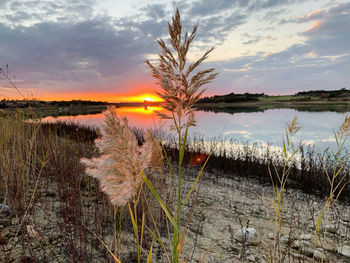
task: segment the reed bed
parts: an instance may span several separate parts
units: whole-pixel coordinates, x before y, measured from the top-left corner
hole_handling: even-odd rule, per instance
[[[269,167],[275,166],[278,171],[281,171],[283,163],[282,158],[283,148],[279,147],[265,146],[257,143],[253,144],[232,139],[226,140],[215,138],[210,140],[204,139],[204,136],[196,136],[189,139],[184,160],[184,164],[189,166],[193,165],[193,160],[196,156],[203,158],[203,156],[208,155],[211,148],[215,149],[209,161],[207,169],[219,177],[223,174],[228,175],[245,177],[258,179],[261,184],[271,183],[269,175]],[[325,176],[325,169],[329,174],[333,167],[333,158],[331,149],[326,149],[321,152],[317,151],[314,146],[307,146],[300,144],[298,152],[288,165],[290,169],[289,179],[287,183],[289,187],[300,189],[309,194],[314,194],[323,197],[329,193],[330,186]],[[163,137],[169,156],[176,161],[177,152],[175,146],[175,138],[170,135]],[[350,176],[349,174],[350,164],[348,161],[344,166],[339,178],[345,177],[344,181],[350,181]],[[345,187],[340,198],[345,201],[350,199],[350,187]],[[347,156],[346,150],[341,156]]]
[[[82,262],[109,261],[111,257],[99,239],[109,244],[116,255],[120,255],[122,250],[120,236],[122,232],[128,233],[133,229],[126,212],[121,210],[116,211],[108,202],[108,198],[100,192],[97,181],[85,175],[85,167],[80,163],[80,159],[100,156],[93,142],[99,135],[100,131],[71,122],[47,123],[42,123],[38,120],[29,122],[21,116],[0,117],[0,127],[2,136],[0,142],[0,202],[3,207],[8,207],[8,212],[0,208],[0,229],[9,228],[5,232],[1,231],[0,236],[0,262],[20,261],[27,262]],[[154,205],[151,210],[153,219],[160,222],[159,232],[164,233],[167,228],[160,206]],[[120,257],[123,262],[132,262],[136,256],[133,250],[129,248],[130,252]],[[151,180],[161,193],[161,176]],[[141,213],[146,210],[142,200],[137,211],[137,217],[141,218]],[[150,245],[150,237],[144,236],[144,246]],[[146,220],[151,220],[147,213]],[[39,234],[33,236],[33,231]],[[150,195],[145,191],[144,196]],[[139,137],[141,144],[143,138]],[[136,136],[138,131],[134,129]]]

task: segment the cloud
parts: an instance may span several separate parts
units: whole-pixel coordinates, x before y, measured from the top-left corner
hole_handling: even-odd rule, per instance
[[[94,13],[94,6],[96,2],[95,0],[76,0],[78,1],[62,0],[53,1],[47,0],[43,0],[41,1],[4,1],[2,4],[2,14],[0,14],[0,18],[5,23],[13,26],[26,24],[26,26],[45,21],[58,22],[81,21],[93,17]]]
[[[61,82],[61,86],[77,85],[93,89],[98,82],[103,82],[110,78],[126,77],[138,71],[144,60],[146,53],[155,51],[156,44],[153,36],[148,36],[147,30],[142,31],[142,26],[133,30],[116,30],[110,18],[97,18],[93,20],[75,23],[60,23],[48,22],[38,23],[29,27],[19,26],[12,28],[0,23],[0,53],[3,54],[1,63],[7,63],[16,70],[16,74],[25,80],[26,84],[44,85],[49,82]]]
[[[150,18],[159,19],[163,19],[167,16],[165,8],[165,6],[161,4],[154,4],[152,5],[148,5],[145,7],[140,9],[140,11],[144,11],[146,16],[147,16]]]
[[[242,92],[288,93],[317,88],[331,89],[349,86],[347,69],[350,68],[350,49],[348,44],[350,40],[350,3],[337,4],[294,18],[289,14],[296,4],[305,2],[298,0],[230,1],[198,0],[190,2],[173,2],[169,4],[156,3],[140,6],[136,14],[122,17],[113,17],[95,0],[20,1],[16,0],[10,1],[0,1],[1,12],[0,17],[0,43],[1,65],[8,63],[19,78],[23,79],[21,86],[45,90],[48,86],[53,92],[84,91],[103,90],[107,92],[127,92],[132,82],[140,79],[149,86],[154,83],[143,61],[147,57],[152,57],[160,51],[156,39],[167,35],[167,24],[176,7],[180,8],[184,29],[191,31],[193,24],[199,24],[199,29],[194,44],[195,50],[202,51],[209,46],[217,46],[226,45],[228,50],[236,46],[234,41],[241,39],[242,52],[227,60],[224,53],[222,61],[204,62],[203,67],[213,67],[220,73],[215,83],[208,85],[215,93]],[[290,40],[291,44],[283,50],[274,51],[268,50],[269,45],[278,45],[280,36],[288,32],[281,32],[279,23],[281,16],[285,16],[284,24],[301,26],[315,24],[297,35],[302,40],[296,43]]]
[[[338,89],[346,86],[349,88],[349,82],[347,82],[346,72],[350,67],[350,47],[348,44],[350,40],[350,3],[338,5],[320,11],[314,12],[310,15],[306,16],[299,21],[320,21],[313,28],[302,33],[302,36],[305,38],[304,43],[293,45],[287,49],[267,56],[263,53],[258,53],[253,56],[244,56],[222,63],[217,63],[216,66],[219,71],[223,71],[220,81],[228,86],[233,86],[237,91],[245,91],[264,92],[277,94],[282,93],[292,93],[303,90],[320,89]],[[259,35],[252,36],[248,34],[246,44],[262,41],[263,37]]]
[[[327,19],[334,16],[340,15],[349,14],[350,10],[350,3],[340,3],[328,9],[318,9],[313,12],[296,19],[296,22],[301,23],[302,23],[310,21],[323,19]]]
[[[198,19],[198,24],[200,27],[197,40],[205,42],[214,43],[218,44],[223,42],[226,38],[229,33],[234,29],[243,24],[247,21],[248,17],[246,15],[237,13],[231,13],[233,14],[223,15],[218,14],[208,18],[202,18]]]
[[[258,43],[264,41],[272,41],[276,40],[276,38],[270,35],[263,37],[265,36],[257,35],[251,35],[246,33],[242,36],[246,39],[248,39],[248,40],[241,42],[246,45]]]
[[[345,53],[350,55],[350,48],[348,43],[350,42],[350,3],[345,4],[340,4],[326,10],[321,11],[317,13],[318,19],[315,25],[309,30],[304,33],[308,40],[308,44],[313,47],[316,53],[320,55],[340,55]]]

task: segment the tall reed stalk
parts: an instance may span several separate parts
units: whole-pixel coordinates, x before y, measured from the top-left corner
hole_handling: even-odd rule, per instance
[[[189,127],[196,125],[193,107],[205,90],[199,90],[203,85],[213,80],[217,75],[213,68],[196,71],[199,65],[206,59],[213,48],[208,50],[193,64],[187,65],[187,54],[191,44],[195,36],[198,26],[194,26],[190,34],[187,32],[183,33],[179,10],[177,10],[172,22],[168,24],[169,33],[168,44],[162,39],[157,40],[162,51],[159,57],[159,64],[153,65],[149,60],[145,61],[152,71],[152,75],[156,78],[162,90],[156,93],[164,100],[163,106],[170,114],[165,114],[158,112],[158,115],[163,118],[172,120],[173,124],[171,128],[177,132],[178,140],[177,145],[179,153],[178,166],[177,205],[172,215],[162,201],[145,175],[143,177],[146,183],[163,208],[174,228],[172,255],[172,261],[178,263],[184,242],[185,238],[186,228],[182,232],[182,209],[187,202],[195,186],[202,171],[199,174],[189,193],[187,193],[186,198],[182,199],[182,173],[181,169],[184,157],[188,134]]]
[[[274,191],[274,200],[270,200],[274,210],[274,245],[270,255],[269,262],[283,262],[283,255],[281,243],[282,228],[283,224],[285,205],[285,190],[287,181],[289,177],[291,167],[291,163],[294,157],[299,150],[299,146],[297,149],[293,149],[293,137],[298,131],[301,128],[298,123],[297,116],[295,116],[291,122],[286,125],[285,134],[282,138],[283,145],[282,160],[282,172],[280,175],[275,166],[274,174],[269,167],[269,173]],[[273,179],[277,177],[277,181]]]

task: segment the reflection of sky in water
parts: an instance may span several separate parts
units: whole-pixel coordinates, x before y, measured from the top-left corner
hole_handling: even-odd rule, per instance
[[[296,114],[302,128],[294,139],[297,144],[301,139],[305,143],[314,144],[323,149],[335,144],[334,140],[333,129],[337,130],[344,120],[346,113],[328,112],[303,112],[290,109],[272,109],[264,112],[234,113],[236,114],[205,112],[202,111],[196,112],[197,127],[191,127],[190,132],[191,136],[198,135],[202,135],[206,138],[218,137],[252,143],[269,143],[276,146],[282,145],[282,135],[287,122],[291,121]],[[142,128],[153,128],[159,126],[159,119],[151,110],[145,111],[142,107],[137,110],[129,108],[121,108],[117,110],[120,115],[126,115],[131,125]],[[91,126],[98,126],[102,123],[104,118],[103,114],[94,114],[92,115],[66,116],[55,118],[50,117],[43,119],[48,121],[59,120],[68,120]],[[162,121],[165,126],[169,126],[170,121]]]

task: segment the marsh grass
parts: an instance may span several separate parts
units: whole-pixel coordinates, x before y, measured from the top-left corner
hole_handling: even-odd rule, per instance
[[[44,161],[45,157],[45,153],[42,153],[41,156],[37,155],[38,144],[37,139],[40,127],[39,123],[34,123],[30,125],[23,122],[23,116],[19,115],[14,118],[5,117],[1,119],[0,126],[0,131],[1,135],[0,142],[0,155],[1,188],[4,195],[4,203],[11,203],[13,209],[18,212],[23,211],[25,204],[29,202],[27,194],[31,185],[35,180],[38,171],[41,170],[39,163]]]

